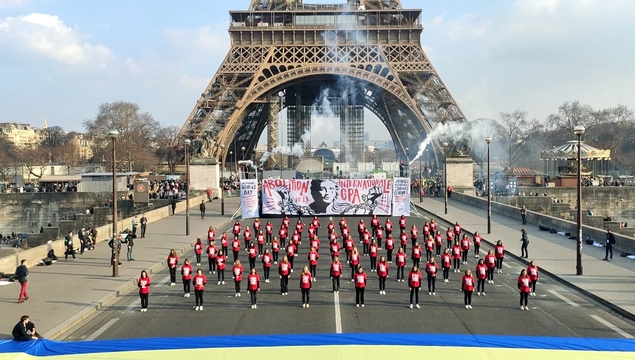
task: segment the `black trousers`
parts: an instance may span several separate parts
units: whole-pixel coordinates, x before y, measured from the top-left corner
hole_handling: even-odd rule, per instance
[[[453,261],[453,268],[456,270],[460,269],[460,259],[454,258]]]
[[[227,257],[228,253],[228,246],[222,246],[223,255],[226,255]]]
[[[149,294],[144,294],[140,293],[141,307],[141,308],[146,309],[148,308],[148,304]]]
[[[80,241],[80,254],[83,254],[85,250],[86,244],[89,241],[87,240],[84,240]]]
[[[141,238],[145,238],[146,231],[147,227],[147,225],[143,224],[141,224]]]
[[[527,306],[528,302],[528,297],[529,293],[527,292],[520,292],[520,306]]]
[[[452,248],[452,240],[447,240],[447,248],[450,249]]]
[[[236,293],[240,293],[240,287],[241,281],[234,281],[235,287],[235,291]]]
[[[525,225],[527,224],[526,216],[525,214],[521,214],[522,220],[522,224]]]
[[[354,275],[359,265],[351,265],[353,264],[350,265],[351,269],[351,279],[354,279]]]
[[[282,275],[280,281],[281,293],[287,293],[288,291],[288,285],[289,275]]]
[[[496,258],[496,268],[497,270],[501,270],[502,268],[502,266],[504,258]]]
[[[523,242],[521,246],[521,257],[525,257],[528,258],[528,244],[527,242]]]
[[[176,267],[171,267],[169,268],[170,278],[170,282],[172,283],[176,283]]]
[[[613,257],[613,245],[611,244],[607,244],[606,246],[606,250],[605,259],[612,259]],[[610,253],[610,258],[609,256]]]
[[[305,304],[309,304],[310,298],[310,289],[301,288],[302,298],[302,303]]]
[[[269,280],[270,276],[270,267],[264,266],[263,267],[263,271],[265,280]]]
[[[333,291],[339,291],[340,285],[340,277],[339,275],[337,276],[332,276],[331,279],[332,279]]]
[[[492,280],[493,282],[494,276],[494,272],[495,268],[493,267],[488,267],[487,278],[487,280]]]
[[[381,291],[385,291],[386,283],[387,276],[380,276],[378,277],[379,281],[379,290]]]
[[[442,249],[442,243],[441,245],[437,244],[436,247],[436,255],[439,256],[441,255]]]
[[[258,247],[258,253],[262,255],[264,252],[264,244],[260,244],[259,242]]]
[[[356,304],[364,304],[364,296],[365,288],[356,287],[355,289],[356,293]]]
[[[250,290],[250,294],[251,302],[252,305],[256,305],[257,301],[257,290]]]
[[[469,250],[462,250],[462,260],[463,262],[467,262]]]
[[[426,261],[428,261],[432,258],[433,254],[432,256],[432,250],[427,250],[426,248]]]
[[[208,257],[209,267],[209,271],[212,272],[216,271],[216,258],[212,258]]]
[[[294,256],[287,256],[288,260],[290,264],[290,268],[293,269],[294,260]]]
[[[272,234],[270,233],[266,233],[266,243],[268,244],[272,242]]]
[[[133,226],[132,229],[132,236],[135,237],[136,235],[137,230],[137,226]]]
[[[486,279],[480,279],[480,277],[477,281],[477,292],[484,292],[485,280]]]
[[[195,254],[196,256],[196,263],[199,264],[201,263],[201,254]]]
[[[465,291],[464,289],[464,301],[465,305],[471,305],[471,302],[473,291]]]
[[[233,251],[233,260],[235,263],[238,259],[238,257],[239,251]]]
[[[279,252],[275,251],[277,252],[272,252],[273,257],[273,261],[276,262],[278,262],[278,258]]]
[[[444,280],[449,278],[449,272],[450,268],[449,267],[447,268],[443,268],[443,278]]]
[[[398,266],[397,269],[397,279],[399,280],[403,280],[404,278],[404,272],[405,266]]]
[[[75,252],[72,247],[67,247],[65,253],[65,259],[68,259],[68,255],[71,255],[73,259],[76,259]]]
[[[530,287],[531,285],[531,292],[534,292],[535,294],[536,288],[537,280],[531,280]]]
[[[196,307],[197,306],[202,306],[203,304],[203,296],[204,290],[195,290]]]
[[[412,258],[413,263],[413,267],[414,266],[420,267],[420,258]]]
[[[377,244],[378,248],[380,248],[381,250],[382,246],[382,239],[384,238],[378,237],[377,240]]]
[[[224,274],[225,270],[223,269],[219,269],[218,272],[218,280],[219,282],[224,281],[224,276],[225,278]]]
[[[190,289],[191,281],[190,279],[182,279],[183,285],[184,293],[190,293]]]
[[[256,258],[254,257],[249,257],[249,260],[250,270],[255,268],[256,266]]]
[[[376,270],[377,266],[376,265],[377,261],[377,257],[370,257],[370,269],[372,270]]]
[[[365,243],[363,243],[363,255],[368,255],[369,253],[369,244]]]
[[[387,251],[387,261],[392,262],[393,254],[393,249],[389,249],[385,250]]]
[[[428,275],[427,277],[428,287],[428,291],[431,292],[435,292],[436,278],[437,277],[433,276]]]
[[[310,271],[311,276],[314,278],[316,277],[316,271],[317,265],[309,265]]]
[[[418,304],[419,300],[419,292],[420,288],[419,287],[415,287],[410,289],[410,303],[413,304],[413,298],[414,296],[415,300],[414,304]]]
[[[480,245],[474,245],[474,255],[477,256],[480,254]]]

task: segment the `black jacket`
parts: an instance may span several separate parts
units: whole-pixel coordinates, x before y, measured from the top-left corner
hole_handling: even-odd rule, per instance
[[[616,242],[614,235],[615,234],[609,233],[607,233],[606,242],[606,243],[610,245],[614,245]]]
[[[16,268],[15,274],[17,278],[17,280],[21,283],[27,282],[29,278],[29,273],[28,269],[25,265],[21,265]]]
[[[21,321],[17,324],[16,324],[12,331],[12,335],[15,341],[28,341],[32,340],[32,338],[27,331],[25,324]]]

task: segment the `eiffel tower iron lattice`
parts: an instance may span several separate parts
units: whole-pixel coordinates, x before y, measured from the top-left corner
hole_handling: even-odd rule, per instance
[[[464,122],[465,117],[423,50],[420,40],[423,29],[420,9],[403,9],[400,0],[348,0],[341,4],[307,4],[300,0],[252,0],[247,11],[230,11],[229,33],[231,40],[231,48],[214,77],[201,95],[175,141],[192,138],[195,157],[214,158],[220,162],[232,150],[245,148],[241,156],[250,158],[264,129],[268,125],[268,151],[279,145],[277,113],[286,107],[288,116],[287,143],[299,142],[303,131],[310,130],[311,120],[306,113],[325,88],[330,90],[329,100],[341,121],[342,139],[342,153],[355,157],[363,148],[363,107],[367,108],[383,122],[393,140],[398,157],[405,160],[413,158],[422,139],[439,123]]]

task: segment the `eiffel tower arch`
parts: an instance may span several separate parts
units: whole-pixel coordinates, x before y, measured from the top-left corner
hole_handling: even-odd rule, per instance
[[[301,0],[252,0],[246,11],[231,11],[229,31],[231,47],[219,69],[196,103],[175,141],[193,138],[195,156],[223,160],[232,151],[241,157],[250,158],[264,129],[268,125],[268,150],[301,141],[301,135],[311,127],[309,109],[324,89],[329,89],[329,101],[339,118],[342,139],[347,138],[341,152],[353,157],[363,150],[363,108],[367,108],[379,118],[386,127],[394,143],[397,156],[404,160],[412,159],[425,136],[439,123],[464,122],[465,117],[429,60],[421,45],[422,26],[420,9],[403,9],[400,0],[344,0],[339,4],[308,4]],[[279,144],[277,113],[287,108],[287,144]],[[433,145],[433,156],[438,159],[439,143]]]

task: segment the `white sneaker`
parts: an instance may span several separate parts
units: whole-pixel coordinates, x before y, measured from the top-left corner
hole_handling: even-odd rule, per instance
[[[464,306],[466,307],[464,308],[469,309],[469,306],[467,305]]]
[[[420,308],[419,304],[417,304],[414,306],[418,309],[420,309]]]
[[[224,285],[225,283],[225,281],[220,282]]]
[[[175,286],[176,284],[175,283],[171,283],[170,286]]]
[[[141,307],[140,312],[144,312],[144,309],[142,308]]]
[[[364,304],[361,304],[361,307],[364,307]]]
[[[252,309],[254,309],[254,305],[252,303],[251,308]]]
[[[306,304],[303,303],[303,308],[306,308]]]
[[[317,277],[316,279],[314,276],[313,281],[317,281]]]
[[[528,306],[525,306],[525,310],[528,311],[530,310]]]
[[[183,297],[187,297],[187,292],[186,294],[185,292]]]
[[[412,309],[413,309],[413,304],[410,304],[409,308]]]
[[[482,292],[482,296],[486,296],[486,293],[484,292]]]
[[[386,295],[386,291],[384,289],[383,291],[383,295]]]
[[[449,282],[449,279],[444,279],[444,282],[447,283]]]
[[[306,308],[309,308],[310,306],[311,305],[307,303],[306,306]]]
[[[212,271],[212,274],[216,274],[216,271]]]
[[[235,297],[238,297],[239,294],[237,293],[236,292]]]
[[[254,304],[254,309],[257,309],[257,304]]]
[[[431,293],[433,294],[431,295],[436,296],[436,293],[434,292]]]
[[[201,311],[203,311],[203,306],[200,306],[199,309]]]
[[[432,295],[432,292],[427,293],[430,295]]]
[[[471,305],[467,305],[469,306],[469,309],[472,309],[472,306]]]
[[[275,260],[274,264],[278,264],[277,260],[276,262]]]
[[[266,278],[265,283],[269,283],[270,281],[271,280],[267,279]]]
[[[520,310],[525,310],[524,306],[520,306]]]
[[[199,306],[195,306],[195,311],[199,311]]]
[[[361,305],[357,304],[356,303],[356,307],[359,307]]]
[[[238,297],[241,297],[241,293],[238,293]]]
[[[477,296],[481,296],[481,292],[479,292],[478,291]]]

